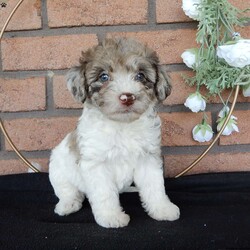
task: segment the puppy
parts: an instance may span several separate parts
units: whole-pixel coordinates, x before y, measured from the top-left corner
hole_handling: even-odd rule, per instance
[[[67,75],[67,84],[68,88],[76,99],[84,104],[83,114],[80,118],[76,129],[67,135],[61,143],[52,151],[49,168],[49,177],[55,193],[59,200],[55,208],[55,213],[62,216],[78,211],[82,206],[83,199],[87,197],[91,206],[96,222],[100,225],[107,228],[116,228],[128,225],[130,218],[123,210],[119,201],[119,193],[134,183],[138,190],[143,206],[150,217],[159,221],[164,220],[172,221],[179,218],[179,208],[171,202],[165,192],[160,144],[161,140],[161,122],[155,110],[155,105],[166,98],[170,93],[171,87],[167,76],[160,65],[156,53],[147,47],[131,39],[120,38],[118,39],[107,39],[101,44],[83,53],[80,59],[80,66],[72,68]]]

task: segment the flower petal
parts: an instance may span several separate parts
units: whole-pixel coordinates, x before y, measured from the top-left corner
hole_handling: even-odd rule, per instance
[[[199,3],[200,5],[201,0],[183,0],[182,3],[182,8],[186,15],[193,19],[198,20],[199,16],[199,12],[197,8],[198,6]]]
[[[222,118],[222,117],[226,117],[230,110],[228,106],[224,106],[220,111],[218,115],[218,116]]]
[[[233,130],[227,125],[224,130],[223,129],[222,135],[230,135],[231,134]]]
[[[208,141],[212,139],[213,135],[212,129],[209,125],[205,123],[206,124],[199,124],[194,127],[192,131],[193,138],[195,141],[202,142]]]
[[[243,96],[246,97],[250,97],[250,84],[248,84],[248,85],[243,87]]]
[[[200,110],[204,111],[206,107],[206,103],[204,99],[202,98],[201,93],[200,95],[197,91],[197,93],[191,94],[186,100],[184,104],[184,105],[190,109],[191,109],[192,112],[199,112]]]
[[[196,62],[196,55],[193,53],[189,51],[184,51],[186,52],[183,52],[181,56],[183,60],[183,61],[186,65],[188,67],[193,69]]]
[[[235,123],[232,123],[231,125],[234,131],[239,132],[239,128],[238,127]]]
[[[217,55],[219,58],[223,58],[229,65],[233,67],[237,67],[242,68],[248,65],[250,65],[250,40],[248,39],[240,39],[234,44],[230,44],[218,46],[217,51]]]

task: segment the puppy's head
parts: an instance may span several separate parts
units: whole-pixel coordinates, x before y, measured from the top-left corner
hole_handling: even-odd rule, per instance
[[[110,119],[118,121],[129,122],[133,121],[139,118],[149,107],[153,107],[158,101],[162,101],[170,94],[171,88],[168,77],[163,67],[159,65],[159,61],[156,53],[147,47],[131,39],[120,38],[118,39],[107,39],[101,44],[83,53],[80,59],[80,66],[72,68],[67,75],[67,86],[77,101],[83,102],[87,99],[91,103]]]

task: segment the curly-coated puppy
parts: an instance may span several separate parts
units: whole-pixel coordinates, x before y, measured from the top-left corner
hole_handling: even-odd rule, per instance
[[[80,209],[85,196],[88,197],[96,222],[103,227],[123,227],[129,223],[130,218],[123,210],[119,201],[119,193],[134,183],[138,189],[142,204],[149,216],[157,220],[175,220],[179,218],[179,208],[171,202],[165,192],[160,144],[161,138],[160,119],[155,110],[156,103],[165,99],[170,93],[171,88],[166,74],[160,65],[156,53],[147,47],[131,39],[121,38],[117,39],[107,39],[101,44],[83,53],[80,59],[80,66],[72,68],[67,75],[67,84],[68,88],[76,99],[84,104],[83,114],[80,118],[76,129],[67,135],[63,141],[52,151],[49,170],[49,177],[59,201],[55,208],[55,212],[60,215],[67,215]]]

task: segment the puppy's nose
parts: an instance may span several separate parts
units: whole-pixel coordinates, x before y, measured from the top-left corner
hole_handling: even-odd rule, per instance
[[[136,98],[132,93],[124,93],[119,96],[120,102],[124,105],[129,106],[133,104]]]

